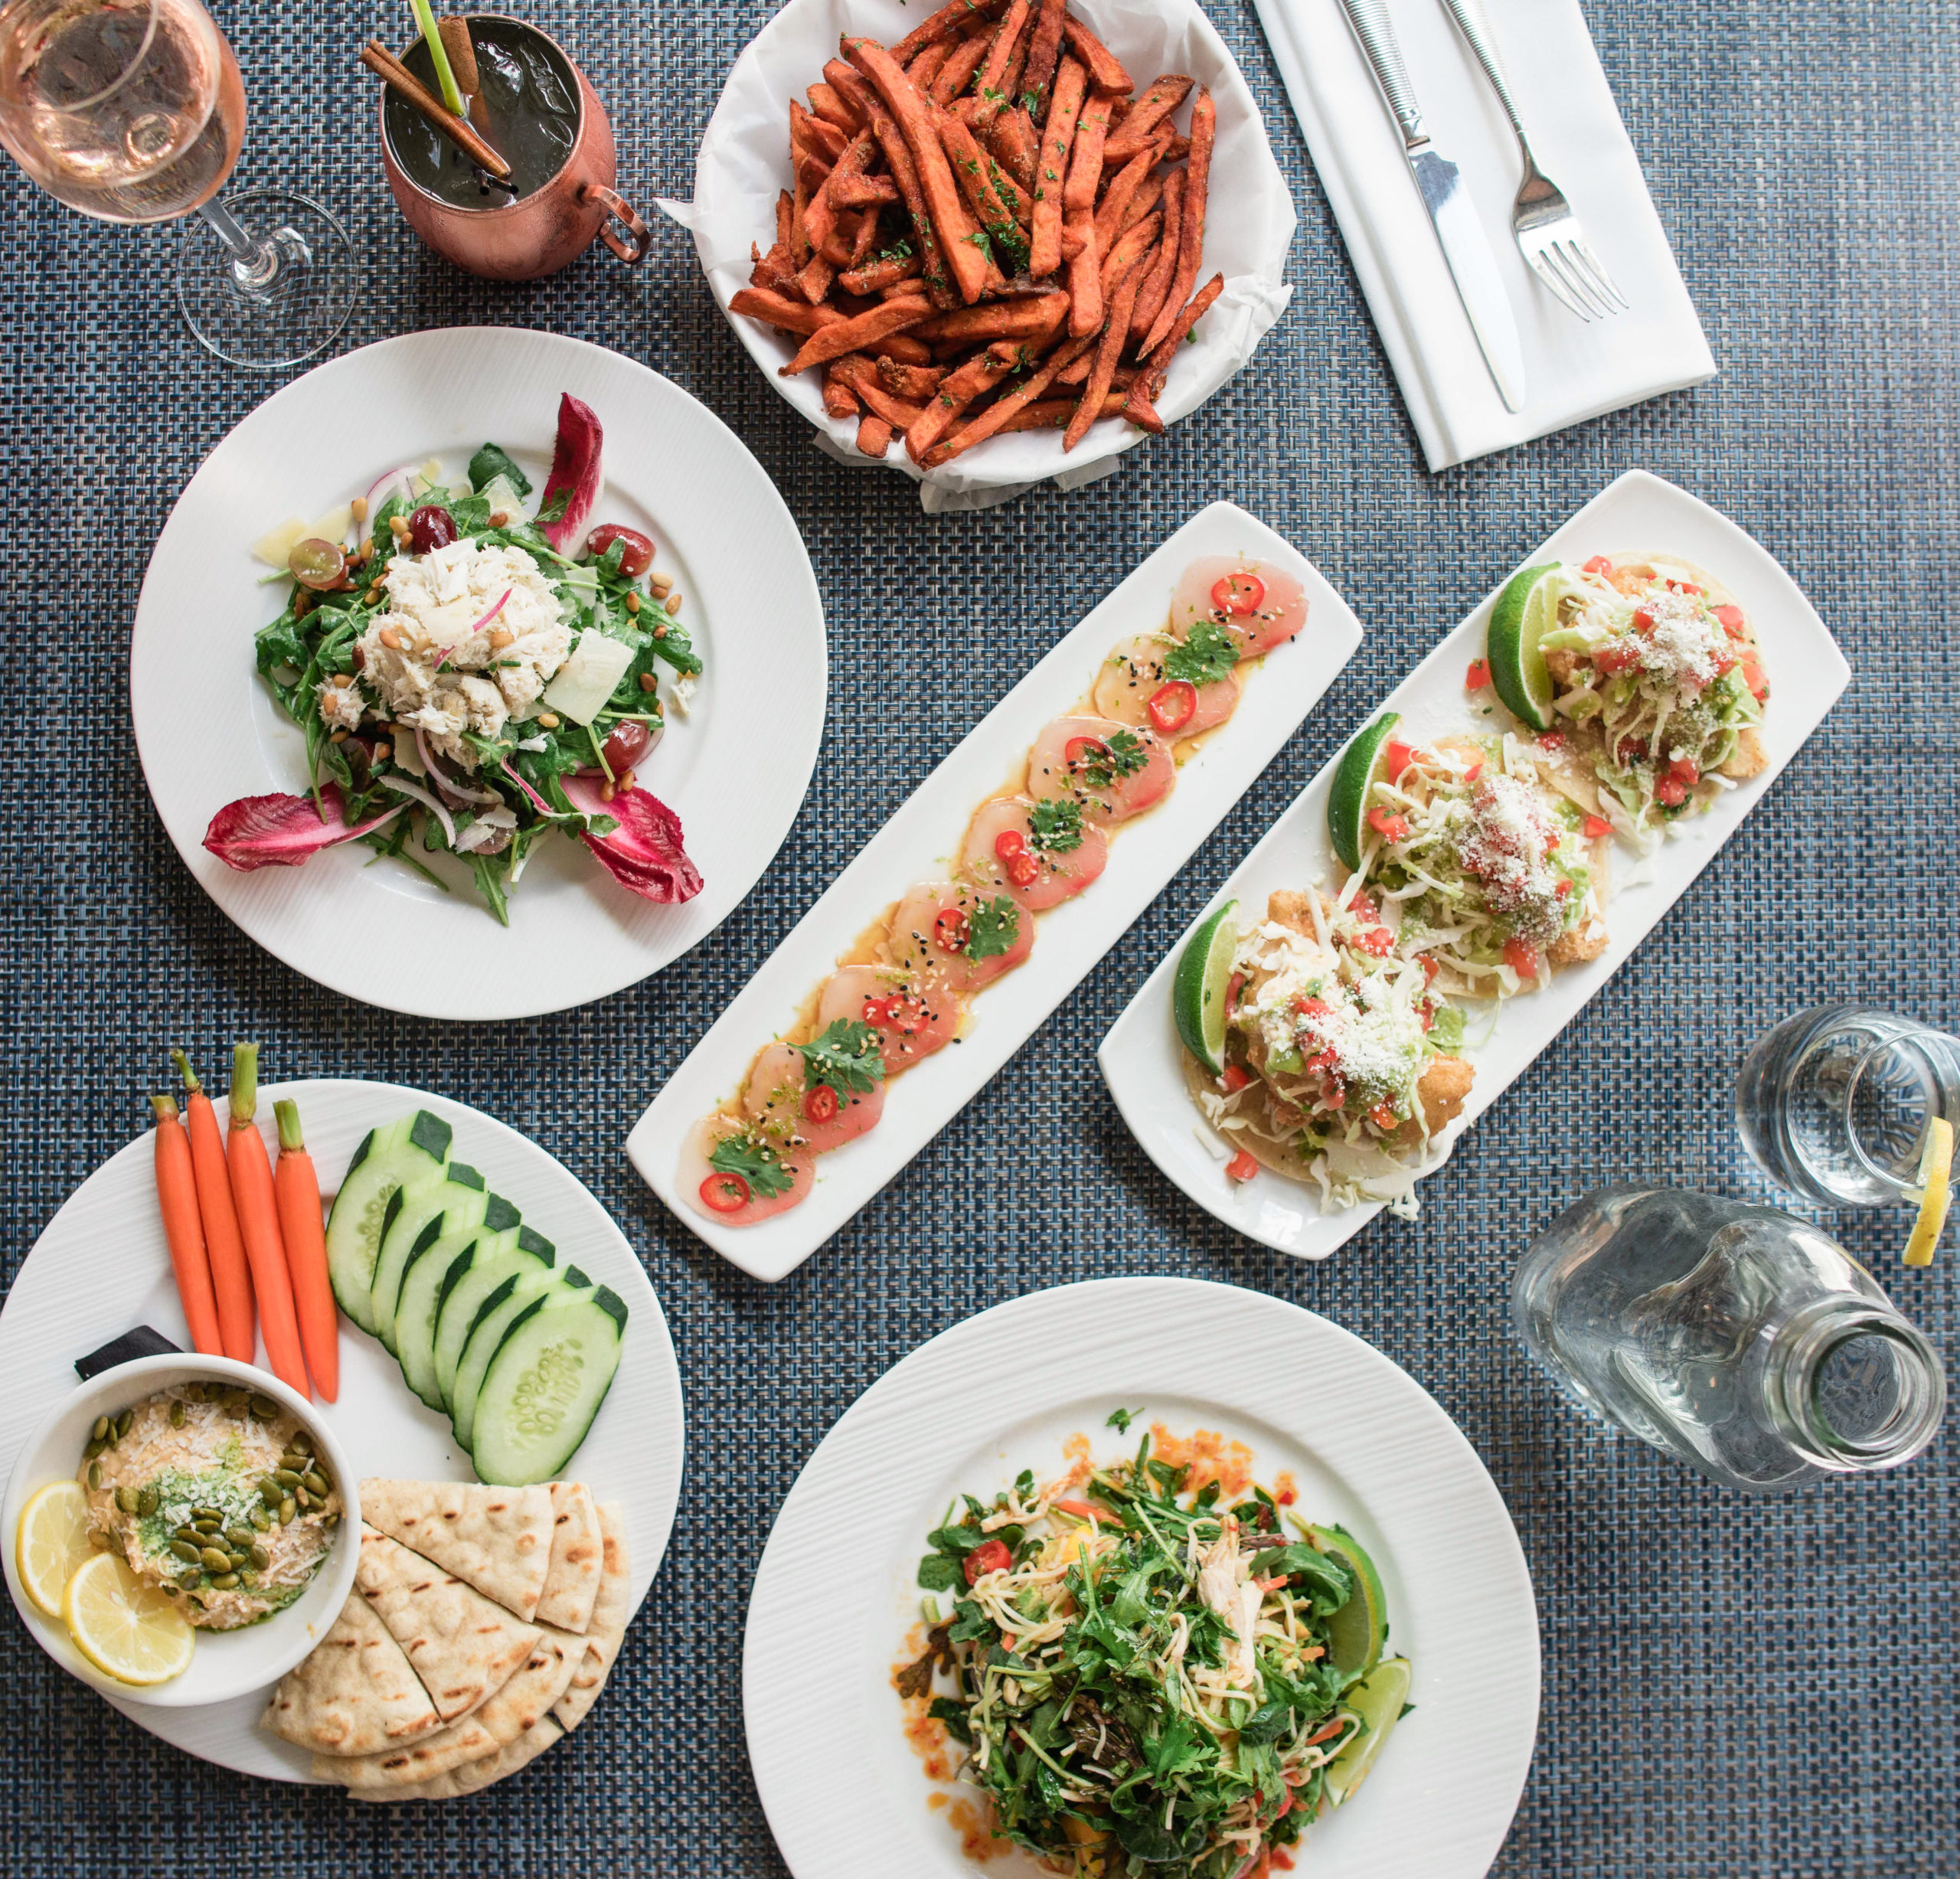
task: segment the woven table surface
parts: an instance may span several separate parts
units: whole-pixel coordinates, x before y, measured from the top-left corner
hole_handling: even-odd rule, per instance
[[[1847,996],[1960,1026],[1950,976],[1956,892],[1952,569],[1960,554],[1959,0],[1589,0],[1603,62],[1722,369],[1715,381],[1436,478],[1427,475],[1250,5],[1209,0],[1259,99],[1300,212],[1292,307],[1243,373],[1200,413],[1084,491],[933,519],[901,477],[836,465],[752,365],[713,306],[685,234],[663,222],[638,271],[594,250],[552,281],[499,287],[459,274],[412,238],[382,186],[358,41],[404,9],[215,7],[243,67],[252,113],[237,181],[306,188],[345,216],[368,264],[367,292],[336,351],[413,329],[488,322],[544,328],[608,345],[671,376],[739,432],[779,486],[807,539],[828,616],[835,695],[811,794],[775,867],[708,943],[636,990],[563,1016],[477,1030],[390,1016],[319,990],[244,940],[189,879],[152,811],[127,727],[126,636],[146,558],[172,502],[206,453],[279,381],[222,366],[188,337],[170,289],[179,230],[115,229],[62,210],[0,163],[1,541],[17,574],[5,642],[28,671],[0,779],[13,1101],[0,1230],[8,1277],[65,1196],[144,1123],[172,1042],[209,1065],[236,1036],[261,1039],[266,1075],[393,1077],[482,1106],[557,1154],[610,1206],[646,1263],[678,1340],[690,1420],[688,1472],[674,1541],[606,1695],[578,1732],[523,1776],[463,1803],[393,1811],[234,1776],[155,1741],[60,1673],[7,1616],[0,1864],[17,1874],[780,1874],[743,1751],[739,1649],[748,1588],[773,1511],[822,1433],[898,1357],[973,1311],[1057,1282],[1129,1272],[1190,1274],[1263,1289],[1328,1314],[1403,1364],[1463,1426],[1503,1491],[1528,1554],[1542,1617],[1545,1695],[1536,1757],[1499,1874],[1886,1879],[1960,1871],[1954,1582],[1960,1526],[1954,1432],[1907,1470],[1759,1502],[1721,1491],[1557,1399],[1508,1330],[1508,1273],[1534,1230],[1579,1191],[1621,1175],[1769,1198],[1737,1145],[1727,1091],[1747,1042],[1801,1006]],[[1241,1240],[1173,1191],[1129,1137],[1093,1066],[1096,1044],[1173,937],[1364,712],[1527,550],[1619,472],[1638,465],[1677,481],[1753,531],[1808,590],[1855,668],[1847,698],[1645,946],[1426,1185],[1419,1223],[1381,1219],[1324,1266],[1300,1265]],[[1047,646],[1190,513],[1220,496],[1243,503],[1313,557],[1370,629],[1364,645],[1306,726],[1163,897],[967,1112],[832,1245],[774,1289],[746,1281],[676,1225],[625,1161],[626,1128],[717,1011],[865,838]],[[730,64],[771,7],[531,0],[521,10],[567,43],[611,108],[629,198],[691,193],[693,151]],[[1948,1355],[1960,1347],[1952,1247],[1926,1273],[1900,1269],[1903,1217],[1840,1214],[1834,1229]]]

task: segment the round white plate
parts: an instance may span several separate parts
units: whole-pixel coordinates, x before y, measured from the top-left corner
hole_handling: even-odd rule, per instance
[[[744,1651],[744,1701],[750,1756],[769,1824],[795,1879],[972,1879],[949,1806],[902,1733],[903,1707],[890,1679],[920,1607],[915,1576],[928,1533],[961,1492],[988,1497],[1027,1466],[1040,1479],[1063,1471],[1063,1441],[1086,1433],[1099,1459],[1134,1443],[1104,1425],[1119,1405],[1183,1435],[1200,1426],[1246,1443],[1262,1481],[1290,1471],[1303,1518],[1337,1521],[1354,1533],[1381,1569],[1394,1649],[1412,1660],[1413,1705],[1354,1801],[1312,1827],[1296,1858],[1320,1879],[1472,1879],[1486,1872],[1507,1834],[1533,1753],[1540,1690],[1538,1633],[1527,1567],[1504,1503],[1474,1450],[1436,1402],[1390,1360],[1323,1318],[1263,1294],[1199,1281],[1137,1276],[1067,1286],[1004,1303],[960,1323],[913,1351],[867,1390],[831,1430],[793,1487],[771,1532],[751,1596]],[[1000,1841],[989,1874],[1035,1874],[1035,1864]],[[821,1649],[812,1648],[815,1604],[822,1613]],[[848,1547],[848,1571],[826,1568]]]
[[[599,1201],[554,1158],[508,1126],[462,1103],[403,1087],[367,1081],[315,1080],[263,1087],[260,1106],[269,1125],[276,1097],[296,1100],[323,1190],[332,1191],[367,1129],[421,1106],[451,1123],[453,1157],[478,1168],[556,1247],[559,1263],[576,1264],[624,1299],[629,1313],[621,1362],[607,1400],[566,1472],[591,1485],[596,1498],[622,1502],[628,1521],[632,1609],[636,1611],[658,1568],[671,1528],[684,1466],[683,1406],[678,1365],[661,1306],[632,1247]],[[23,1445],[53,1404],[77,1384],[73,1361],[140,1323],[190,1348],[156,1203],[152,1143],[145,1136],[117,1152],[70,1197],[35,1243],[0,1310],[0,1479],[10,1473]],[[339,1398],[311,1412],[337,1436],[360,1477],[473,1480],[475,1476],[446,1423],[412,1395],[384,1347],[342,1319]],[[309,1755],[256,1727],[266,1699],[265,1691],[204,1707],[168,1708],[116,1704],[142,1727],[204,1759],[266,1779],[309,1781]],[[10,1534],[4,1537],[8,1583],[18,1605]],[[76,1701],[94,1700],[78,1683]]]
[[[586,1003],[639,982],[704,939],[746,895],[779,850],[806,792],[823,726],[828,661],[822,603],[797,527],[762,467],[720,420],[671,382],[613,351],[548,333],[482,327],[407,335],[360,349],[305,374],[260,405],[214,449],[175,504],[150,562],[136,612],[131,661],[132,717],[147,783],[173,843],[198,881],[242,930],[286,965],[351,998],[413,1015],[472,1021],[528,1017]],[[640,779],[681,818],[687,848],[707,884],[691,902],[658,907],[627,892],[576,841],[548,837],[537,842],[500,927],[461,864],[443,861],[447,894],[355,843],[324,851],[302,866],[235,873],[201,846],[212,815],[237,797],[306,789],[303,737],[256,674],[252,639],[283,604],[250,544],[292,514],[315,518],[361,494],[387,469],[434,457],[456,475],[486,440],[506,447],[541,487],[564,391],[590,404],[603,426],[605,486],[593,520],[621,520],[652,535],[658,567],[674,573],[704,670],[688,719],[676,713]]]
[[[697,153],[694,202],[661,206],[694,231],[698,256],[718,305],[768,381],[816,426],[825,448],[852,465],[881,464],[949,492],[994,490],[1006,495],[1047,477],[1061,476],[1068,488],[1102,472],[1148,434],[1123,423],[1096,423],[1073,452],[1064,453],[1059,431],[1027,432],[997,437],[951,463],[922,473],[898,442],[880,460],[855,450],[856,421],[829,418],[822,409],[821,372],[778,376],[795,348],[763,322],[728,311],[733,296],[750,283],[752,240],[766,250],[773,241],[777,193],[791,185],[786,112],[837,54],[841,33],[868,36],[890,46],[933,11],[930,0],[789,0],[738,57]],[[1158,408],[1168,423],[1187,417],[1240,369],[1290,301],[1283,270],[1297,221],[1292,198],[1245,76],[1197,0],[1165,0],[1147,8],[1099,0],[1079,0],[1076,8],[1122,62],[1140,90],[1161,73],[1191,74],[1210,89],[1218,116],[1200,283],[1222,272],[1225,287],[1172,371]],[[1174,115],[1178,129],[1188,128],[1189,100]]]

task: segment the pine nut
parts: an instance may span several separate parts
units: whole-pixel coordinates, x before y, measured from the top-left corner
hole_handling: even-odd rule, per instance
[[[500,509],[492,513],[488,519],[490,527],[496,528],[503,528],[508,525],[510,520],[508,511]]]
[[[389,759],[392,753],[391,746],[385,740],[376,743],[374,751],[374,761],[382,761]]]
[[[514,636],[507,629],[498,628],[492,629],[488,636],[489,643],[492,649],[500,650],[513,643]]]
[[[642,608],[638,592],[629,590],[626,597],[626,606],[629,614],[637,615]]]
[[[609,803],[615,799],[616,792],[615,785],[610,781],[602,785],[599,792],[602,801]]]
[[[541,728],[549,730],[560,727],[560,721],[556,714],[550,712],[545,712],[539,714],[536,721]]]
[[[671,616],[677,616],[681,609],[684,596],[677,591],[663,598],[663,605],[666,612]]]
[[[366,519],[368,508],[367,498],[364,496],[354,498],[351,505],[351,518],[357,523],[363,521]]]
[[[639,676],[639,684],[642,693],[652,694],[657,689],[657,680],[655,675],[649,672],[643,672]]]
[[[382,627],[378,636],[381,642],[391,649],[400,650],[400,642],[394,627]]]
[[[664,596],[674,586],[674,577],[664,573],[655,572],[648,577],[648,587],[658,596]]]
[[[630,792],[635,786],[635,773],[630,769],[620,773],[616,779],[616,790],[621,792]]]

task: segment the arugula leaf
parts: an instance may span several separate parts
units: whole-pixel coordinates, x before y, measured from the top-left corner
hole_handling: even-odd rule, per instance
[[[498,475],[501,475],[521,497],[528,495],[533,485],[521,467],[498,445],[487,442],[471,458],[468,469],[468,478],[473,488],[480,492]]]
[[[1120,1433],[1126,1434],[1132,1420],[1145,1413],[1141,1407],[1133,1411],[1119,1407],[1112,1412],[1106,1420],[1105,1426],[1116,1430]]]
[[[1052,799],[1037,801],[1030,815],[1029,847],[1046,853],[1067,853],[1081,846],[1083,838],[1083,820],[1080,806],[1072,799]]]
[[[655,655],[665,660],[681,674],[697,677],[704,669],[701,660],[694,650],[691,637],[687,629],[670,616],[656,600],[650,607],[644,606],[639,619],[644,621],[652,616],[651,650]]]
[[[730,1136],[718,1143],[709,1157],[710,1166],[719,1172],[736,1175],[746,1181],[754,1198],[771,1198],[789,1191],[793,1185],[792,1176],[782,1168],[779,1152],[770,1145],[746,1135]]]
[[[1197,686],[1216,682],[1230,675],[1241,657],[1236,644],[1224,629],[1210,619],[1200,619],[1194,623],[1187,639],[1165,654],[1161,666],[1166,678],[1187,682]]]
[[[1241,1745],[1255,1745],[1274,1741],[1287,1727],[1292,1706],[1283,1701],[1270,1701],[1260,1707],[1240,1724],[1239,1737]]]
[[[479,890],[501,925],[507,926],[509,923],[505,887],[508,874],[508,858],[507,854],[488,855],[473,851],[469,858]]]
[[[609,545],[596,564],[602,577],[616,580],[619,578],[626,546],[624,538],[616,538]]]
[[[1257,1554],[1253,1561],[1253,1572],[1263,1578],[1285,1574],[1313,1596],[1316,1611],[1320,1610],[1322,1597],[1332,1600],[1325,1610],[1338,1609],[1354,1594],[1354,1576],[1339,1561],[1309,1544],[1301,1541]]]
[[[884,1076],[881,1033],[858,1021],[840,1019],[834,1021],[815,1040],[795,1047],[804,1060],[805,1087],[826,1086],[841,1093],[869,1092]]]
[[[916,1580],[920,1587],[930,1592],[949,1590],[959,1582],[962,1576],[959,1562],[946,1554],[936,1551],[923,1557],[920,1562]]]
[[[558,491],[544,503],[532,520],[532,526],[539,528],[561,521],[567,511],[571,493],[569,487]]]
[[[1011,897],[1002,895],[991,900],[977,900],[969,917],[969,936],[964,951],[968,959],[976,962],[1005,955],[1018,940],[1021,913],[1019,905]]]

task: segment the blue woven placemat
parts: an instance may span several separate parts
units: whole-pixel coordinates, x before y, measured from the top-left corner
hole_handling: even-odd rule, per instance
[[[384,191],[357,42],[401,10],[217,7],[243,67],[252,114],[239,180],[307,188],[345,214],[368,259],[368,287],[345,346],[414,328],[486,322],[544,327],[607,344],[672,376],[736,427],[777,482],[808,539],[831,621],[835,702],[808,802],[775,868],[709,943],[637,991],[560,1018],[472,1032],[373,1011],[315,989],[243,939],[189,881],[151,811],[127,728],[127,627],[150,545],[183,482],[272,383],[220,366],[188,337],[169,289],[178,231],[113,229],[59,210],[0,164],[0,447],[15,687],[0,790],[13,1101],[0,1222],[8,1275],[67,1193],[142,1123],[171,1041],[211,1062],[235,1035],[262,1038],[266,1073],[394,1077],[484,1106],[560,1155],[611,1206],[644,1257],[675,1328],[688,1390],[691,1456],[675,1541],[606,1697],[577,1734],[523,1778],[452,1806],[397,1812],[246,1781],[160,1745],[61,1675],[9,1616],[0,1621],[8,1721],[0,1778],[0,1865],[21,1874],[770,1874],[782,1872],[744,1759],[738,1675],[746,1593],[773,1510],[822,1433],[901,1353],[976,1309],[1059,1281],[1116,1272],[1185,1273],[1262,1288],[1328,1313],[1403,1363],[1464,1426],[1504,1491],[1529,1554],[1543,1616],[1546,1692],[1537,1760],[1498,1874],[1615,1879],[1945,1876],[1960,1870],[1952,1567],[1960,1543],[1954,1437],[1906,1472],[1759,1503],[1725,1493],[1570,1411],[1524,1361],[1504,1317],[1510,1263],[1537,1224],[1581,1188],[1622,1174],[1755,1194],[1728,1116],[1727,1080],[1749,1038],[1802,1005],[1853,994],[1955,1026],[1952,567],[1960,551],[1960,282],[1952,204],[1960,187],[1960,3],[1597,0],[1588,8],[1606,68],[1723,371],[1713,383],[1436,479],[1426,476],[1249,6],[1209,0],[1259,98],[1301,212],[1292,308],[1245,373],[1200,413],[1086,491],[930,521],[909,482],[831,463],[737,347],[671,225],[637,273],[596,251],[552,282],[498,288],[459,275],[413,241]],[[1383,1220],[1325,1266],[1303,1267],[1243,1242],[1177,1194],[1129,1140],[1093,1067],[1095,1044],[1173,936],[1361,714],[1526,549],[1615,474],[1639,464],[1681,482],[1752,528],[1807,588],[1857,668],[1844,703],[1639,954],[1429,1184],[1419,1224]],[[745,1282],[675,1226],[624,1161],[624,1129],[722,1005],[864,838],[1052,639],[1187,515],[1219,495],[1244,503],[1313,557],[1371,629],[1364,647],[1306,728],[1154,909],[962,1117],[831,1248],[775,1290]],[[631,198],[690,193],[693,150],[728,65],[771,7],[535,0],[521,10],[564,38],[610,104]],[[1928,1273],[1899,1270],[1903,1221],[1841,1216],[1841,1235],[1949,1352],[1958,1347],[1952,1250]]]

